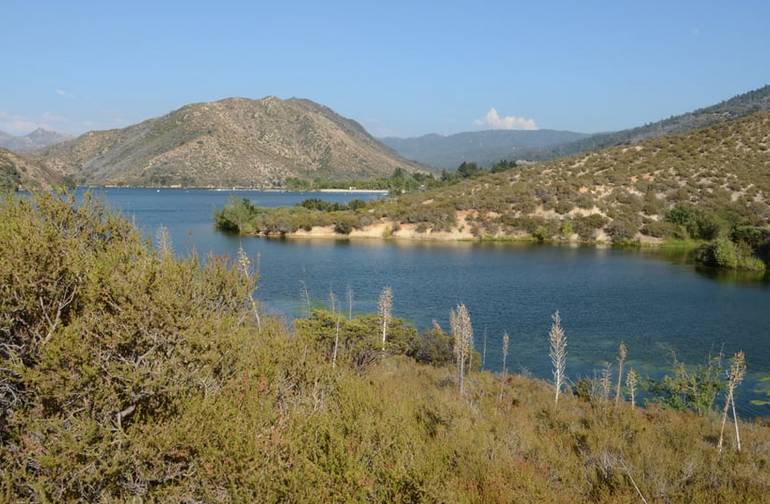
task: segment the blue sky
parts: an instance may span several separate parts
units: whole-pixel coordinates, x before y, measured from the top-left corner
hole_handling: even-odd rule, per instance
[[[171,1],[141,2],[0,0],[0,130],[20,133],[42,126],[72,133],[123,126],[165,113],[185,104],[234,96],[257,98],[267,95],[307,97],[359,121],[375,134],[408,136],[433,132],[446,133],[494,127],[566,129],[593,133],[633,126],[697,108],[770,83],[770,1],[650,1],[474,2],[326,1],[302,2]]]

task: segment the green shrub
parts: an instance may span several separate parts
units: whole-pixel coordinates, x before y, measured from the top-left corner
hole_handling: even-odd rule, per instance
[[[347,221],[341,220],[337,220],[334,225],[334,231],[339,234],[347,235],[351,233],[353,229],[353,227],[351,223]]]
[[[722,375],[722,359],[720,355],[715,357],[709,357],[705,365],[689,366],[674,359],[673,368],[673,375],[666,375],[660,380],[647,380],[643,387],[651,394],[650,401],[678,411],[693,411],[703,416],[713,410],[718,394],[724,390],[725,385]]]
[[[701,247],[696,256],[699,262],[709,266],[734,269],[737,268],[739,255],[735,244],[727,238],[719,238]]]
[[[582,216],[576,217],[573,221],[575,230],[583,241],[588,241],[593,239],[595,231],[602,228],[606,224],[607,220],[606,218],[598,214],[593,214],[584,217]]]

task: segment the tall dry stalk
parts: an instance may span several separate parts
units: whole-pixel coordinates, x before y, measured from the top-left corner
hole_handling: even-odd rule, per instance
[[[507,373],[507,360],[509,348],[509,343],[510,339],[508,334],[509,333],[505,332],[502,339],[503,347],[502,345],[503,361],[503,375],[505,376]]]
[[[485,325],[483,336],[483,342],[482,363],[482,369],[486,368],[485,367],[487,346],[487,329]]]
[[[450,323],[454,346],[454,353],[458,368],[460,394],[464,395],[464,379],[466,372],[465,364],[466,360],[470,360],[473,346],[473,333],[471,321],[469,313],[464,304],[460,304],[450,312]]]
[[[719,441],[718,446],[719,453],[721,453],[723,445],[724,431],[729,410],[732,406],[732,410],[736,433],[737,451],[741,450],[739,426],[734,403],[734,394],[737,387],[743,380],[745,376],[746,367],[745,356],[742,351],[734,355],[728,374],[728,379],[727,394],[723,411]]]
[[[237,254],[238,269],[243,276],[248,280],[253,287],[256,283],[257,272],[252,271],[251,262],[243,247],[239,247]],[[247,301],[249,302],[256,322],[258,331],[261,331],[261,320],[257,303],[253,296],[253,293],[250,289]],[[259,255],[257,259],[259,260]]]
[[[629,392],[631,400],[631,405],[633,409],[635,406],[635,401],[636,391],[638,384],[639,377],[636,371],[632,367],[628,372],[626,376],[626,386]]]
[[[309,292],[306,284],[304,280],[300,280],[301,287],[300,294],[305,303],[306,307],[306,316],[309,318],[311,314],[311,301]]]
[[[172,241],[168,229],[165,225],[160,225],[157,231],[156,236],[157,245],[162,257],[167,258],[173,254],[173,250]]]
[[[565,333],[561,325],[561,320],[558,310],[552,316],[552,326],[549,333],[549,338],[550,350],[549,354],[552,363],[555,392],[555,405],[558,405],[559,396],[565,380],[566,361],[567,349],[566,351],[567,342]]]
[[[609,400],[609,396],[611,388],[611,363],[607,362],[601,373],[600,383],[602,395],[602,398],[605,403]]]
[[[336,312],[336,297],[333,291],[330,289],[330,302],[332,313],[336,323],[336,329],[334,346],[333,350],[332,367],[336,369],[336,361],[338,353],[339,338],[340,332],[340,322],[339,317]]]
[[[621,398],[621,388],[623,377],[623,369],[625,361],[627,357],[627,348],[625,344],[621,340],[618,350],[618,354],[617,358],[618,362],[618,374],[616,390],[615,399],[615,405],[618,406],[620,402]]]
[[[502,379],[501,379],[499,396],[498,400],[502,400],[503,390],[503,386],[507,379],[507,361],[509,346],[509,336],[507,332],[504,332],[502,340]]]
[[[348,320],[352,320],[353,302],[353,291],[350,285],[348,285],[347,288],[348,313]]]
[[[390,287],[385,287],[382,292],[379,298],[378,307],[379,316],[381,321],[382,343],[382,350],[384,353],[386,343],[388,326],[392,315],[392,306],[393,302],[392,291]]]

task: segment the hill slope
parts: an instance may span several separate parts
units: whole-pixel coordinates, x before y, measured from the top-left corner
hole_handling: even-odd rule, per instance
[[[0,148],[4,148],[16,152],[29,152],[40,149],[71,139],[72,137],[53,131],[39,128],[23,136],[15,136],[0,131]]]
[[[588,137],[588,134],[567,131],[547,130],[487,130],[489,131],[465,132],[446,136],[433,134],[412,138],[386,137],[379,140],[406,158],[439,169],[455,169],[464,161],[475,162],[486,166],[503,159],[514,160],[527,158],[532,150],[538,151],[548,147],[568,143]]]
[[[541,240],[628,241],[657,242],[664,238],[691,238],[711,240],[747,227],[756,230],[745,239],[753,249],[766,237],[770,221],[770,111],[760,113],[693,132],[650,140],[635,146],[617,147],[483,176],[438,189],[370,203],[361,208],[339,212],[316,212],[300,208],[253,212],[249,209],[228,208],[219,217],[220,223],[247,233],[263,233],[288,229],[301,234],[303,229],[325,226],[330,234],[337,230],[352,230],[351,235],[432,239],[515,238],[536,238]],[[227,215],[232,209],[239,216],[235,224]],[[243,212],[251,213],[251,218],[243,218]]]
[[[0,192],[7,190],[15,190],[19,187],[27,189],[48,189],[55,184],[61,182],[60,178],[57,174],[53,173],[41,164],[34,161],[23,158],[10,151],[0,148]]]
[[[97,184],[167,185],[173,184],[225,186],[271,185],[290,177],[359,178],[391,175],[396,168],[417,172],[421,167],[400,157],[370,136],[359,124],[309,100],[268,97],[259,100],[232,98],[214,102],[188,105],[166,115],[121,129],[93,132],[43,151],[39,158],[48,166],[62,173],[74,175],[82,182]]]
[[[759,111],[770,110],[770,84],[766,86],[734,97],[717,104],[639,127],[613,132],[597,134],[583,139],[550,148],[544,149],[539,153],[533,153],[533,159],[544,159],[625,144],[633,144],[647,139],[654,138],[676,133],[682,133],[709,126],[724,121],[736,119]]]

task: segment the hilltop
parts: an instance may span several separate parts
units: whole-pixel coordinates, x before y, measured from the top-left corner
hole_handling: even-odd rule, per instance
[[[390,147],[406,158],[437,169],[454,170],[463,162],[473,162],[486,166],[504,159],[510,160],[527,159],[533,151],[538,152],[546,148],[572,142],[590,136],[583,133],[543,129],[541,130],[492,130],[472,132],[464,132],[446,136],[433,134],[410,138],[388,137],[380,138],[381,142]]]
[[[33,189],[49,189],[56,184],[61,183],[61,177],[57,174],[53,173],[40,163],[27,159],[7,150],[0,148],[0,193],[8,190],[13,191],[20,187],[28,190]]]
[[[453,185],[365,204],[349,210],[318,211],[302,207],[270,210],[254,208],[236,201],[218,215],[220,227],[249,234],[270,234],[275,233],[328,235],[389,236],[424,239],[534,239],[545,241],[570,241],[656,244],[668,238],[710,240],[743,233],[736,241],[746,241],[752,250],[765,245],[770,219],[770,112],[760,112],[753,115],[689,133],[670,135],[637,144],[577,155],[542,164],[526,166],[464,180]]]
[[[67,140],[72,138],[71,136],[48,130],[42,128],[38,128],[33,131],[23,136],[16,136],[0,131],[0,148],[4,148],[15,152],[22,153],[35,151]]]
[[[408,172],[422,171],[420,166],[404,159],[375,140],[355,121],[343,117],[326,107],[305,99],[267,97],[259,100],[231,98],[209,103],[190,104],[163,116],[121,129],[91,132],[40,152],[36,157],[52,170],[75,177],[78,182],[88,184],[219,186],[254,186],[277,185],[289,178],[359,179],[389,176],[398,168]]]

